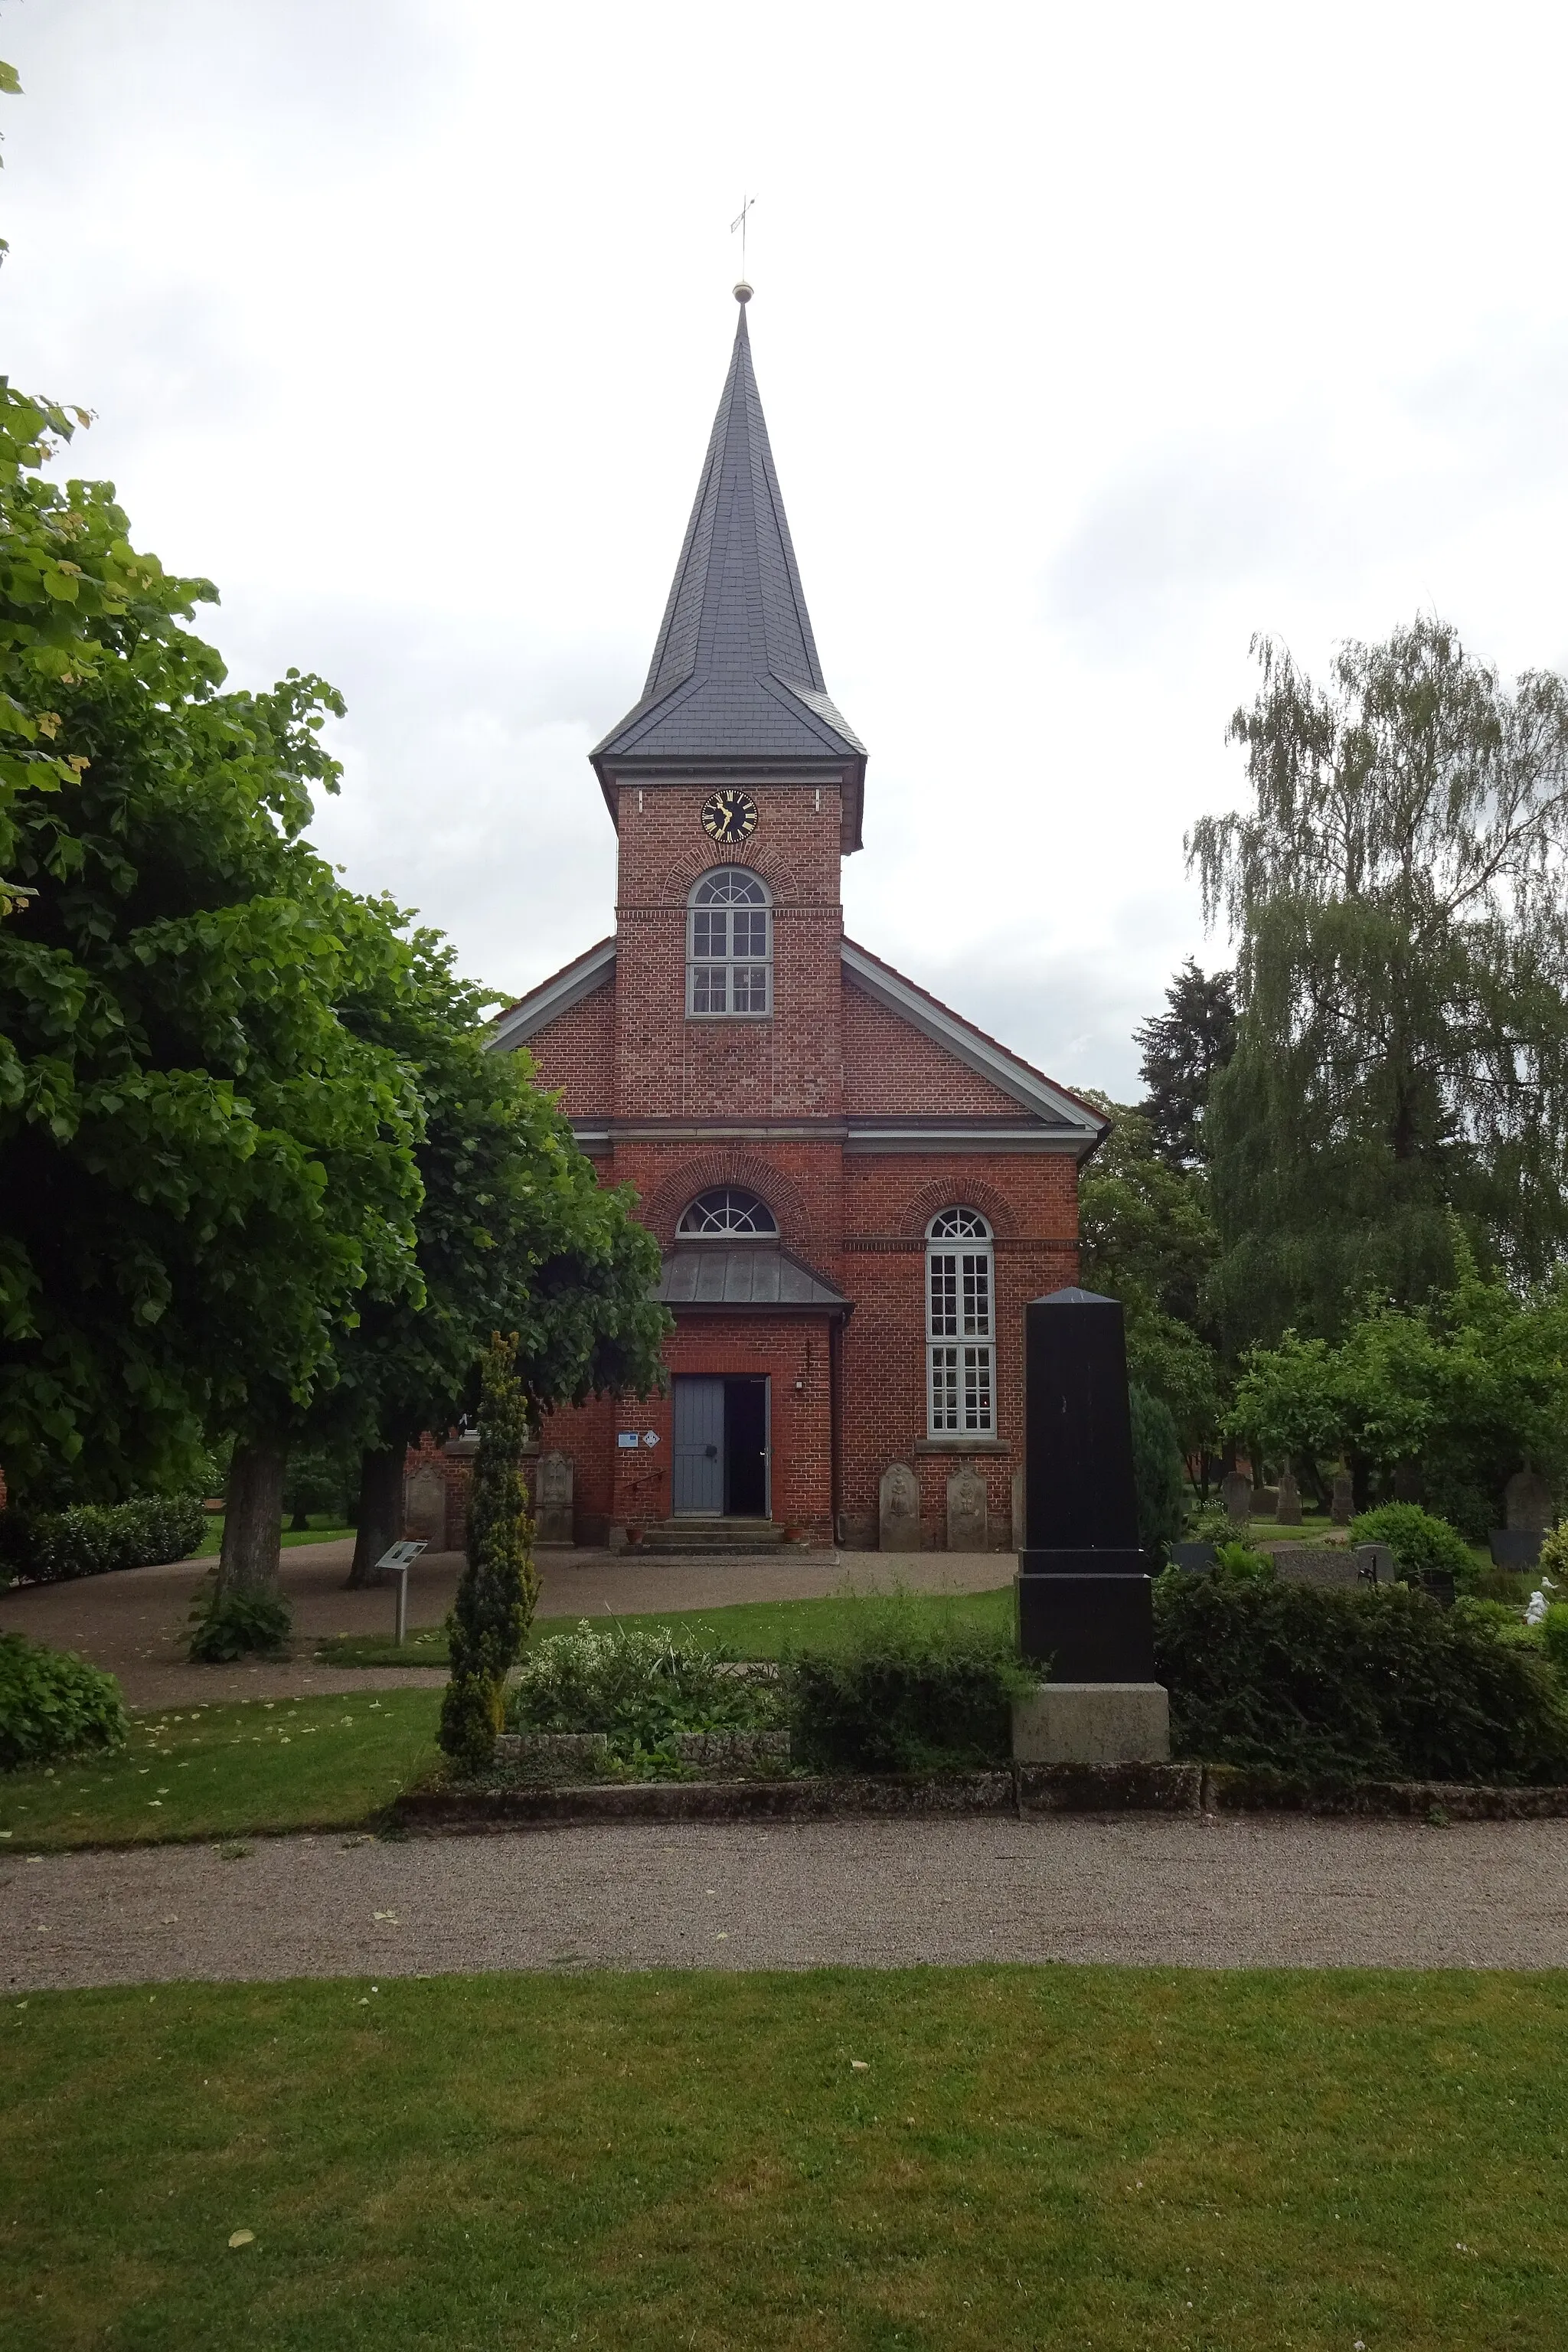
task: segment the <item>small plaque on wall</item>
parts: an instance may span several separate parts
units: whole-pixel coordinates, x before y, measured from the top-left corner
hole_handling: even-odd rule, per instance
[[[618,1432],[617,1440],[618,1447],[623,1450],[635,1449],[639,1445],[639,1434],[635,1432]]]

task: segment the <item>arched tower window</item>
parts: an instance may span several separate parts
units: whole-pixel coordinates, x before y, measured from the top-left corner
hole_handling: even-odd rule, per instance
[[[689,901],[688,1013],[704,1016],[763,1016],[772,1012],[772,921],[770,892],[758,877],[737,867],[724,866],[706,873],[693,887]]]
[[[740,1186],[712,1188],[697,1196],[682,1213],[677,1226],[678,1236],[683,1239],[777,1238],[778,1229],[773,1212],[755,1193]]]
[[[995,1428],[994,1335],[994,1261],[991,1229],[983,1216],[964,1205],[941,1211],[927,1226],[927,1328],[929,1427],[931,1435],[994,1436]]]

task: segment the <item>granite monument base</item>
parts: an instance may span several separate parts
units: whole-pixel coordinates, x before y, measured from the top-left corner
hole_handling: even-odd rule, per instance
[[[1170,1753],[1169,1699],[1165,1687],[1152,1681],[1068,1683],[1052,1681],[1014,1703],[1012,1713],[1013,1756],[1017,1762],[1091,1765],[1168,1761]]]

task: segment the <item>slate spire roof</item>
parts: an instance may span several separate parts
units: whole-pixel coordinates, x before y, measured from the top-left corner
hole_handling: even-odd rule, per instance
[[[758,394],[748,332],[744,289],[730,365],[644,692],[638,702],[591,755],[603,783],[610,772],[653,765],[732,771],[829,766],[845,773],[858,844],[859,791],[867,754],[826,692]]]

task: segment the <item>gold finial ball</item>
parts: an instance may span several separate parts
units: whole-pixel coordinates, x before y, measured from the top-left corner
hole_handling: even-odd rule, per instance
[[[733,289],[734,299],[743,307],[752,298],[753,289],[748,282],[742,280],[736,284]]]

